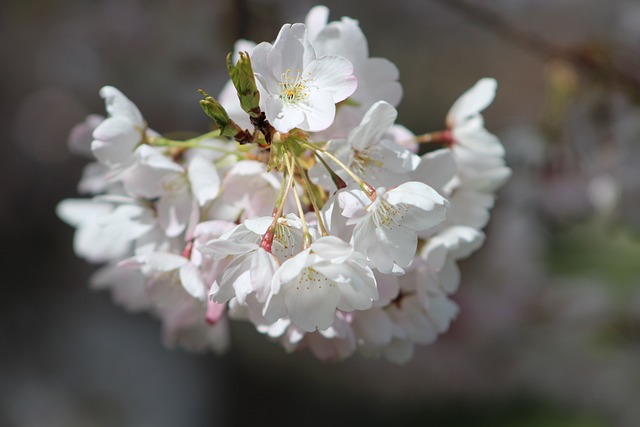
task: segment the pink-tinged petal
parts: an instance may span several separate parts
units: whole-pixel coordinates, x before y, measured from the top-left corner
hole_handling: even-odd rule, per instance
[[[191,185],[191,189],[200,206],[204,206],[208,202],[216,198],[220,190],[220,179],[217,170],[211,161],[199,156],[193,158],[189,164],[188,171],[188,175]]]
[[[117,89],[111,86],[104,86],[100,91],[100,96],[105,100],[107,112],[113,117],[120,117],[125,118],[130,121],[133,125],[138,126],[141,130],[144,126],[144,120],[138,108],[125,96]]]
[[[312,62],[306,70],[312,77],[310,84],[317,88],[319,91],[328,92],[331,96],[334,104],[347,98],[354,93],[358,85],[356,77],[353,74],[353,64],[344,57],[332,55],[328,55],[319,58]]]
[[[220,304],[212,301],[208,301],[206,316],[206,322],[212,325],[215,324],[223,317],[226,310],[227,303]]]
[[[82,155],[86,157],[93,158],[91,150],[91,144],[94,139],[92,135],[94,131],[105,119],[104,116],[93,114],[87,116],[84,121],[76,125],[71,130],[67,142],[68,147],[73,154]]]
[[[470,116],[476,115],[490,105],[494,98],[497,85],[496,79],[488,78],[483,78],[477,82],[474,86],[462,95],[452,106],[447,116],[447,123],[449,127],[454,127]]]
[[[203,281],[200,272],[196,266],[190,263],[186,263],[180,268],[179,273],[180,281],[186,292],[195,298],[201,300],[206,300],[206,286]]]
[[[387,102],[379,101],[374,104],[366,113],[359,126],[351,131],[348,138],[355,150],[363,150],[377,143],[394,123],[397,117],[397,112],[395,108]]]

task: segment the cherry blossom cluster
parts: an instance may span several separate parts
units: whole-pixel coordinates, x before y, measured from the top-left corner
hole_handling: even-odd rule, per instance
[[[214,131],[180,142],[153,132],[136,106],[116,88],[107,85],[99,91],[106,104],[107,117],[92,116],[74,128],[69,139],[72,149],[95,160],[85,168],[78,191],[93,198],[62,200],[57,215],[76,229],[74,243],[76,253],[90,262],[104,264],[91,279],[92,288],[110,290],[116,303],[132,311],[150,311],[162,321],[165,344],[195,350],[224,350],[228,344],[228,319],[250,321],[260,333],[291,351],[307,348],[319,359],[342,359],[356,352],[401,363],[411,358],[415,344],[429,344],[447,329],[459,310],[450,297],[460,284],[457,262],[480,247],[496,191],[510,175],[499,140],[485,129],[481,113],[493,100],[497,83],[484,78],[455,102],[447,117],[445,130],[417,136],[395,122],[402,92],[397,68],[388,60],[369,56],[367,42],[356,20],[346,18],[328,23],[328,8],[320,6],[310,10],[305,23],[283,25],[274,43],[239,41],[227,60],[230,80],[217,99],[203,93],[202,108],[214,121]]]

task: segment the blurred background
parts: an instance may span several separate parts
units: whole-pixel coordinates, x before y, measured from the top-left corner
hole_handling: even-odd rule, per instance
[[[226,80],[225,57],[236,39],[273,40],[284,22],[301,22],[313,1],[220,0],[3,0],[0,4],[0,119],[3,131],[0,165],[0,227],[2,238],[2,297],[0,301],[0,426],[155,426],[337,425],[585,427],[640,425],[640,86],[640,2],[633,0],[390,0],[328,1],[332,21],[346,15],[358,19],[369,42],[370,56],[387,57],[399,67],[405,94],[399,109],[399,121],[417,133],[443,129],[446,112],[455,99],[482,77],[493,76],[500,82],[496,101],[485,113],[488,129],[502,137],[513,176],[499,195],[483,248],[463,264],[462,285],[455,298],[462,310],[452,329],[433,345],[418,349],[412,361],[403,367],[357,357],[335,364],[320,363],[305,352],[289,355],[245,324],[232,325],[232,348],[226,356],[189,354],[163,348],[158,323],[147,315],[131,315],[111,303],[109,294],[89,291],[85,283],[96,268],[75,257],[72,248],[73,230],[55,216],[55,205],[63,198],[79,196],[75,188],[86,160],[72,155],[66,145],[68,130],[90,113],[105,114],[98,88],[111,83],[133,100],[156,131],[206,131],[210,123],[198,106],[198,87],[217,94]]]

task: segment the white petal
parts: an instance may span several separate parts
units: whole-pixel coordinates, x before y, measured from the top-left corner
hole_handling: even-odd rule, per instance
[[[199,156],[195,156],[191,161],[188,168],[188,175],[192,191],[197,199],[199,205],[203,206],[208,202],[214,199],[218,194],[220,190],[220,179],[217,170],[211,161]]]
[[[190,194],[186,191],[175,194],[166,194],[161,197],[157,204],[157,217],[159,225],[164,229],[168,237],[175,237],[181,234],[186,228],[194,208],[194,200]]]
[[[301,129],[313,132],[321,131],[327,128],[332,124],[335,117],[335,103],[330,94],[325,91],[314,90],[309,92],[308,96],[302,101],[300,101],[300,111],[304,113],[305,122],[297,125]]]
[[[465,121],[453,129],[453,135],[454,139],[458,144],[463,145],[468,149],[472,150],[481,155],[504,157],[505,153],[504,148],[497,137],[489,132],[484,127],[484,121],[481,116],[476,116]],[[454,144],[454,152],[456,146]]]
[[[206,300],[206,295],[205,286],[200,273],[197,267],[190,263],[185,263],[180,269],[179,274],[182,285],[187,292],[188,293],[195,298],[201,300]]]
[[[154,271],[163,272],[173,271],[188,263],[188,260],[182,256],[169,253],[157,252],[136,256],[134,259]]]
[[[387,102],[379,101],[374,104],[366,113],[359,126],[351,131],[348,139],[355,149],[363,150],[379,141],[382,137],[394,123],[397,117],[397,112],[395,108]]]
[[[454,176],[456,172],[456,165],[453,154],[450,149],[442,149],[424,154],[421,158],[421,162],[417,169],[411,175],[413,180],[425,183],[442,193],[444,187]]]
[[[265,103],[266,110],[265,113],[267,118],[274,127],[280,132],[286,133],[292,129],[301,125],[305,119],[305,115],[301,109],[290,106],[286,104],[277,96],[270,96]]]
[[[329,260],[335,263],[341,263],[353,255],[353,249],[351,245],[337,237],[333,236],[325,236],[315,241],[310,247],[311,251],[326,260]]]
[[[144,121],[140,112],[134,104],[116,88],[111,86],[104,86],[100,91],[100,96],[105,99],[106,107],[109,114],[113,117],[122,117],[127,119],[132,123],[142,129],[144,125]]]
[[[312,332],[318,329],[325,329],[329,327],[333,324],[335,317],[335,311],[340,297],[340,293],[336,286],[297,285],[293,283],[289,285],[285,295],[285,302],[287,309],[288,315],[293,324],[308,332]]]
[[[324,55],[338,55],[343,56],[352,62],[359,65],[363,63],[368,56],[368,48],[367,41],[357,21],[351,18],[343,17],[341,21],[333,22],[328,24],[315,41],[314,46],[317,46],[319,56]]]
[[[309,73],[312,77],[312,83],[318,90],[330,93],[334,103],[340,102],[353,94],[357,87],[357,80],[353,73],[353,64],[344,57],[331,55],[327,55],[313,61],[305,71]]]
[[[253,289],[259,302],[265,302],[268,296],[271,281],[275,273],[279,266],[274,256],[261,248],[258,248],[255,254],[251,258],[251,281]]]
[[[449,112],[447,118],[447,123],[450,127],[454,127],[465,119],[478,113],[485,109],[494,100],[497,83],[493,78],[483,78],[476,83],[473,87],[466,92],[454,103]]]
[[[329,9],[325,6],[320,5],[314,7],[310,9],[306,16],[305,20],[305,24],[307,28],[308,36],[311,41],[315,40],[318,35],[327,24],[328,20],[329,13]]]
[[[197,249],[202,253],[211,256],[216,260],[222,259],[230,255],[236,255],[248,252],[257,248],[255,243],[222,239],[218,239],[205,244]]]
[[[65,199],[58,204],[56,208],[56,213],[63,221],[72,226],[76,227],[85,222],[94,220],[98,216],[108,214],[113,210],[113,206],[109,204],[95,202],[89,199]]]

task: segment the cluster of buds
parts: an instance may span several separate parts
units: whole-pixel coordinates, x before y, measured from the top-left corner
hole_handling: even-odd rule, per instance
[[[460,283],[457,261],[480,247],[496,191],[510,175],[499,140],[485,129],[480,113],[494,98],[496,82],[483,78],[454,104],[446,120],[446,130],[417,136],[395,122],[402,93],[397,68],[387,59],[369,57],[367,42],[356,20],[346,18],[328,23],[328,9],[322,6],[311,9],[304,24],[284,25],[273,44],[239,41],[227,60],[230,79],[217,100],[203,92],[202,108],[215,124],[215,131],[184,141],[168,139],[150,129],[137,107],[117,89],[107,86],[99,92],[106,102],[107,117],[91,116],[72,131],[70,142],[75,150],[96,159],[85,168],[78,190],[92,199],[66,199],[58,205],[58,216],[76,228],[75,253],[91,262],[104,264],[91,279],[92,287],[111,290],[114,300],[131,311],[149,311],[161,319],[165,343],[193,350],[224,350],[228,344],[228,318],[252,322],[257,330],[290,351],[307,348],[321,360],[346,358],[356,351],[400,363],[411,359],[415,344],[429,344],[447,329],[459,310],[450,297]],[[420,145],[427,153],[418,155]]]

